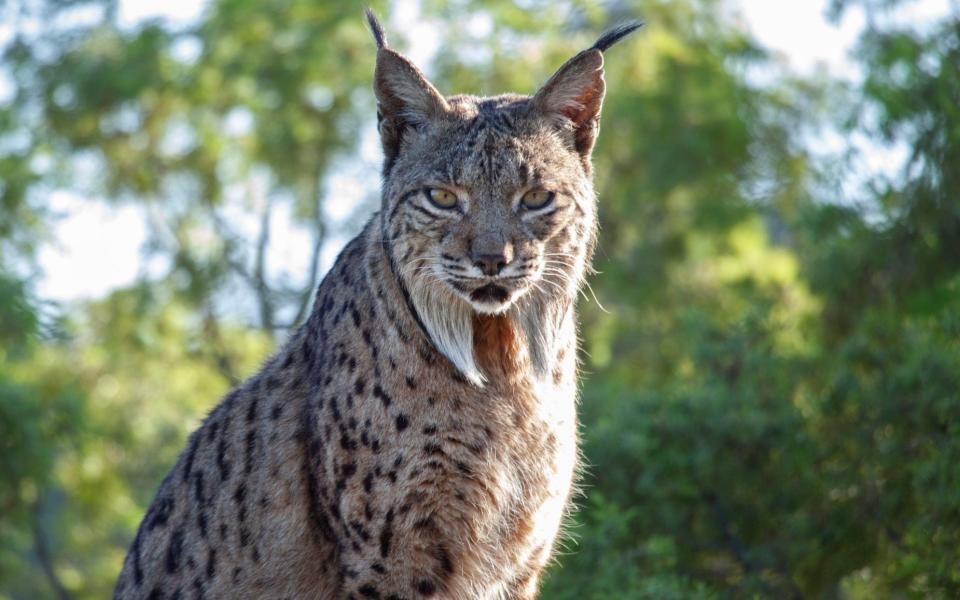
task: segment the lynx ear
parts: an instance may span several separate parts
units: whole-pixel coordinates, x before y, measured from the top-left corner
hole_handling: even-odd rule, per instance
[[[566,62],[534,96],[533,105],[540,113],[554,119],[559,119],[561,125],[572,125],[576,150],[586,159],[591,153],[599,128],[599,118],[605,90],[603,52],[643,25],[638,22],[631,22],[617,27],[607,32],[590,48],[581,52]]]
[[[378,106],[378,124],[385,157],[385,172],[389,170],[400,150],[402,139],[411,129],[415,130],[447,113],[449,106],[443,97],[416,66],[405,57],[388,47],[382,27],[373,12],[367,9],[367,18],[378,47],[374,83],[374,89]]]

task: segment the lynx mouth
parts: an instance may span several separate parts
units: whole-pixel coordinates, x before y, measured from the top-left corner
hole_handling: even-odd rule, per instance
[[[509,309],[516,295],[515,292],[503,286],[492,283],[490,283],[471,291],[467,296],[473,309],[479,313],[486,314],[499,314]]]
[[[510,298],[510,294],[505,287],[494,284],[488,284],[477,289],[469,294],[472,301],[486,303],[504,303]]]
[[[448,280],[449,285],[455,290],[459,296],[469,303],[476,312],[484,314],[499,314],[507,310],[520,295],[524,292],[523,288],[517,289],[510,285],[504,285],[498,282],[485,282],[478,287],[474,288],[467,282]]]

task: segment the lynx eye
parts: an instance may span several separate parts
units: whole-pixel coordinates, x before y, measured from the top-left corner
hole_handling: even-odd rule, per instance
[[[457,197],[453,192],[440,188],[427,188],[426,193],[431,203],[438,207],[448,209],[455,207],[457,204]]]
[[[554,199],[555,193],[544,190],[532,190],[525,193],[521,199],[521,203],[524,208],[531,209],[538,209],[546,206]]]

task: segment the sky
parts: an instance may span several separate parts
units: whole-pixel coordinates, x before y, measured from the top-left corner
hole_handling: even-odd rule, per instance
[[[55,226],[51,242],[40,249],[39,260],[44,274],[36,289],[41,298],[67,302],[101,297],[115,288],[130,284],[142,273],[162,272],[164,265],[144,264],[139,250],[147,238],[144,217],[135,207],[111,206],[58,191],[50,196],[50,206],[64,215]],[[866,19],[858,9],[849,10],[839,23],[829,23],[824,15],[828,0],[777,2],[769,0],[739,0],[741,25],[749,30],[758,42],[774,52],[785,67],[803,76],[824,70],[836,77],[855,79],[860,75],[850,53]],[[372,130],[365,132],[357,165],[345,165],[331,177],[341,196],[352,201],[330,207],[330,217],[336,221],[347,216],[349,203],[376,192],[379,145]],[[205,4],[197,0],[119,0],[119,17],[122,24],[133,27],[145,19],[161,17],[172,24],[189,24],[201,15]],[[436,36],[429,25],[418,20],[418,0],[401,0],[388,27],[412,32],[406,53],[418,64],[427,65],[436,48]],[[285,241],[271,249],[270,261],[281,264],[292,273],[306,273],[309,240],[285,229],[283,235],[272,238]],[[957,9],[957,0],[921,0],[895,16],[900,21],[923,22]],[[890,171],[903,159],[907,149],[867,147],[864,170],[869,172]],[[11,21],[0,3],[0,47],[13,35]],[[346,239],[334,239],[324,250],[325,267],[330,264]],[[0,76],[0,101],[11,92],[9,84]],[[481,20],[469,25],[481,31],[490,25]],[[275,227],[285,228],[281,217]]]

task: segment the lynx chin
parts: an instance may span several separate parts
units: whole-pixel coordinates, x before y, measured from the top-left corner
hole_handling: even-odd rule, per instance
[[[377,52],[374,86],[384,158],[381,208],[344,250],[318,288],[312,314],[261,371],[228,394],[197,430],[157,493],[128,552],[114,595],[116,599],[463,599],[534,599],[569,503],[577,459],[576,296],[590,263],[596,236],[596,202],[590,165],[604,93],[603,52],[639,27],[639,23],[620,25],[568,61],[534,95],[443,96],[408,59],[388,46],[381,24],[368,12]]]

